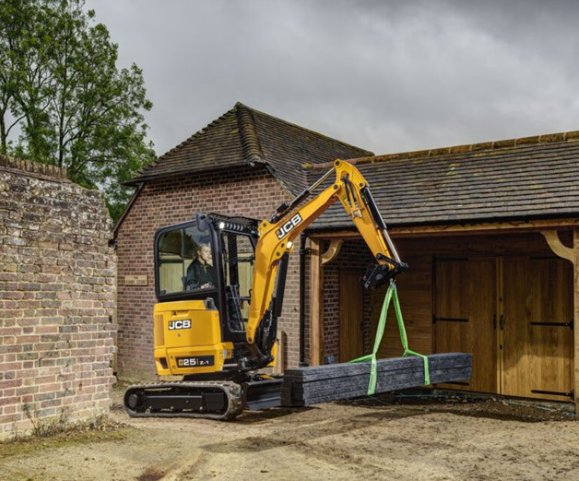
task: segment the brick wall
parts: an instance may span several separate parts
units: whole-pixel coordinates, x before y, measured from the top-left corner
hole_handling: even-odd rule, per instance
[[[50,166],[0,157],[0,439],[23,433],[56,417],[64,417],[68,420],[85,420],[107,412],[110,403],[109,392],[114,379],[111,367],[114,345],[115,326],[111,322],[114,307],[116,258],[108,243],[110,236],[110,220],[103,201],[97,192],[87,190],[68,181],[65,172]]]
[[[154,379],[152,312],[155,301],[153,245],[154,232],[161,227],[193,219],[196,212],[211,212],[229,215],[238,215],[260,219],[269,218],[279,204],[289,198],[288,194],[272,176],[263,167],[248,167],[236,170],[211,174],[196,175],[178,180],[159,181],[146,184],[117,230],[118,281],[118,373],[122,378],[145,379]],[[299,354],[299,255],[297,246],[290,259],[284,306],[279,329],[287,334],[287,361],[292,365],[297,365]],[[146,276],[147,285],[127,285],[126,278],[133,275]]]

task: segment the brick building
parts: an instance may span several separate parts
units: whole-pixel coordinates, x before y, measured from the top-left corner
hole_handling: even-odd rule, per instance
[[[270,217],[278,205],[294,197],[307,186],[306,172],[301,165],[331,162],[337,157],[348,158],[371,155],[371,153],[284,121],[237,103],[232,109],[184,142],[161,157],[130,182],[137,187],[133,199],[115,228],[118,259],[118,372],[123,377],[147,378],[154,375],[153,348],[152,308],[155,303],[153,265],[153,235],[159,227],[193,219],[196,212],[213,212],[229,215],[238,215],[260,219]],[[298,262],[296,258],[290,260],[284,308],[279,328],[288,335],[287,362],[293,365],[297,364],[299,353],[299,301],[300,279],[298,272]]]
[[[112,368],[115,328],[112,322],[116,280],[116,258],[108,243],[110,236],[110,219],[104,201],[97,192],[87,190],[69,181],[64,170],[46,165],[0,157],[0,439],[38,429],[59,419],[65,422],[91,419],[108,412],[110,401],[109,392],[114,379]]]

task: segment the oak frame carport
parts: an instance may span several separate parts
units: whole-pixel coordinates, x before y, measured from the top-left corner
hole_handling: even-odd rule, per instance
[[[556,255],[572,264],[573,278],[573,319],[579,319],[579,219],[553,219],[552,220],[516,221],[462,225],[430,226],[400,227],[390,227],[391,235],[397,244],[403,239],[420,239],[450,237],[458,235],[476,236],[481,235],[502,235],[507,234],[536,235],[541,234],[548,249]],[[337,256],[343,243],[357,239],[359,235],[350,231],[339,230],[332,232],[310,232],[309,236],[311,244],[310,257],[310,284],[311,288],[310,319],[310,355],[309,360],[311,365],[320,365],[324,358],[324,326],[323,303],[324,268]],[[579,392],[579,334],[575,328],[573,334],[573,393]],[[573,248],[566,245],[560,240],[559,231],[566,231],[573,243]],[[572,398],[579,409],[579,402],[576,395]],[[324,252],[323,247],[329,242],[329,247]]]

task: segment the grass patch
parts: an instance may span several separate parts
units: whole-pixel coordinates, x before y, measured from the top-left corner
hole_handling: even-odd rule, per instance
[[[103,416],[91,421],[72,425],[68,424],[65,428],[57,422],[50,423],[48,428],[46,424],[40,429],[35,429],[30,437],[18,437],[0,444],[0,460],[15,456],[33,454],[46,449],[56,449],[70,446],[123,440],[127,438],[133,429],[121,423],[112,422]]]

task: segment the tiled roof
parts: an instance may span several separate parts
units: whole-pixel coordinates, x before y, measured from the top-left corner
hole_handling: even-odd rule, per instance
[[[291,194],[297,194],[307,186],[306,175],[302,165],[330,162],[339,157],[346,158],[373,155],[368,151],[355,147],[269,115],[238,103],[232,109],[176,147],[159,158],[130,181],[127,185],[133,185],[158,179],[221,169],[235,168],[251,163],[264,164]]]
[[[370,184],[371,191],[386,222],[395,226],[473,222],[491,222],[500,220],[561,218],[579,216],[579,132],[563,133],[406,153],[386,155],[356,160],[357,166]],[[335,205],[312,225],[312,230],[330,228],[349,228],[353,224],[343,213],[342,207]],[[308,175],[311,184],[329,166],[314,166]]]

